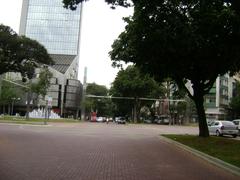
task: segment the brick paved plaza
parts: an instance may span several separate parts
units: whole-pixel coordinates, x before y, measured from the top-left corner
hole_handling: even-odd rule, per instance
[[[69,124],[59,123],[46,126],[14,125],[0,124],[0,180],[132,180],[179,179],[193,180],[212,179],[222,180],[239,178],[200,159],[173,145],[165,142],[160,138],[159,134],[166,133],[176,133],[181,134],[185,133],[194,134],[198,134],[198,129],[194,127],[182,127],[178,126],[172,127],[168,126],[148,125],[119,125],[111,123],[107,124],[103,123],[85,123]]]

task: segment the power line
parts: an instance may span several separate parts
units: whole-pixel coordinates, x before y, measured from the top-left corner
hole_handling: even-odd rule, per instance
[[[10,80],[5,79],[1,79],[3,80],[10,83],[14,84],[18,86],[24,87],[25,88],[30,89],[30,87],[20,84]]]
[[[91,98],[96,98],[111,99],[127,99],[132,100],[136,99],[136,98],[132,97],[120,97],[108,96],[104,96],[90,95],[86,95],[86,97]],[[171,99],[163,99],[151,98],[147,98],[139,97],[141,98],[137,98],[137,99],[141,100],[152,101],[163,101],[167,102],[165,101],[178,102],[183,102],[186,100],[182,99],[175,100]]]

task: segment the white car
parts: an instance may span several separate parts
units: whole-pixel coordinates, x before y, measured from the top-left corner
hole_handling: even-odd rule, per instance
[[[126,118],[124,117],[116,117],[115,120],[116,123],[121,124],[126,124]]]
[[[237,137],[238,132],[238,128],[233,122],[229,121],[216,121],[212,122],[212,123],[208,125],[209,133],[212,134],[217,135],[215,136],[231,135],[235,138],[236,137]]]
[[[238,135],[240,135],[240,119],[236,119],[232,121],[234,124],[238,126]]]
[[[103,122],[104,120],[104,118],[102,117],[97,117],[96,121],[99,122]]]

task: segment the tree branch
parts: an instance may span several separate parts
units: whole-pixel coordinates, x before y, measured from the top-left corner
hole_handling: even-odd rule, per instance
[[[215,78],[211,79],[206,83],[204,83],[204,93],[207,94],[209,92],[216,80],[216,78],[214,79]]]
[[[179,88],[183,88],[187,93],[190,98],[193,99],[194,97],[190,92],[186,86],[184,82],[185,81],[178,78],[176,78],[176,83],[178,84]]]

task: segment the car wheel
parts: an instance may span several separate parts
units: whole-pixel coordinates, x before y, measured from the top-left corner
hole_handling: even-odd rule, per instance
[[[221,134],[217,129],[216,134],[216,136],[220,137],[221,135]]]
[[[233,136],[233,138],[235,138],[237,137],[237,134],[235,134],[231,136]]]

